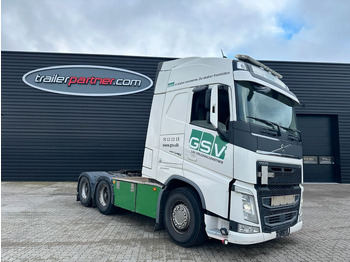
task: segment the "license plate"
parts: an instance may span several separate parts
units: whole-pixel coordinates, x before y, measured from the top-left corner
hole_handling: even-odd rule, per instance
[[[281,238],[289,235],[290,233],[290,229],[288,228],[284,229],[281,230],[277,231],[276,232],[276,238]]]
[[[279,206],[290,205],[295,203],[295,195],[287,195],[285,196],[276,196],[271,198],[271,206],[274,207]]]

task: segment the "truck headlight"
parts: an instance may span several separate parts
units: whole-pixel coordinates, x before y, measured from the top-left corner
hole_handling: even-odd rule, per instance
[[[258,219],[255,205],[254,198],[253,196],[245,194],[242,194],[242,205],[244,217],[245,220],[258,224]]]

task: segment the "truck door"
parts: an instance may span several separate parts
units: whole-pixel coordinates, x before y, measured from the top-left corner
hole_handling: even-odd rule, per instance
[[[186,127],[184,143],[184,176],[200,185],[200,188],[207,192],[209,198],[215,199],[215,197],[228,192],[228,185],[233,176],[233,147],[226,141],[220,138],[217,127],[226,132],[231,117],[230,102],[230,88],[225,85],[209,85],[207,86],[196,87],[192,89],[192,96],[190,95],[191,101],[189,101],[191,113]],[[222,195],[219,200],[226,202],[226,196]],[[212,205],[215,206],[214,199]],[[221,211],[225,210],[224,206]]]

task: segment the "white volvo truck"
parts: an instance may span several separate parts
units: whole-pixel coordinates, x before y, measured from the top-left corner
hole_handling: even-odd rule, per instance
[[[302,228],[302,214],[303,174],[301,136],[296,124],[296,116],[294,107],[300,103],[297,98],[281,80],[282,76],[265,65],[245,55],[236,55],[237,60],[225,58],[189,58],[173,60],[159,65],[147,132],[142,171],[96,172],[85,172],[80,175],[77,190],[77,199],[85,206],[96,205],[102,214],[111,214],[117,207],[122,208],[154,218],[156,223],[156,229],[166,229],[171,239],[178,245],[187,247],[201,244],[207,237],[220,240],[224,243],[252,244],[286,236]]]

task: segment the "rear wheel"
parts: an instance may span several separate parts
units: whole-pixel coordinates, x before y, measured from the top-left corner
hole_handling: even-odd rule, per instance
[[[102,214],[108,215],[114,213],[116,208],[115,207],[112,203],[111,199],[112,195],[112,193],[110,185],[106,180],[101,180],[103,181],[100,181],[97,187],[95,194],[95,202],[97,206],[97,207]]]
[[[177,244],[184,247],[196,246],[204,242],[207,238],[204,225],[204,218],[202,209],[199,198],[196,192],[189,188],[178,188],[171,192],[168,198],[165,206],[164,219],[166,230],[173,241]]]
[[[83,206],[89,207],[92,205],[92,201],[91,192],[90,183],[87,177],[85,177],[85,176],[81,178],[79,182],[79,197],[80,201]]]

